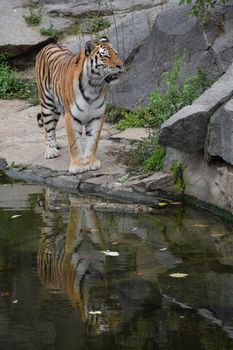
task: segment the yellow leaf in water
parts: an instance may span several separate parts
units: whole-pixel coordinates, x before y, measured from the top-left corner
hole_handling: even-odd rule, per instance
[[[139,277],[141,277],[145,274],[142,272],[138,272],[135,274]]]
[[[97,310],[95,311],[91,311],[93,310],[87,312],[92,315],[101,315],[102,313],[102,312]]]
[[[23,215],[14,215],[10,218],[14,219],[18,217],[21,217]]]
[[[209,236],[213,237],[217,237],[215,238],[221,237],[226,235],[223,233],[213,233]]]
[[[167,203],[163,202],[161,202],[157,205],[160,207],[168,206],[167,205]]]
[[[119,253],[115,251],[105,250],[107,251],[102,251],[102,253],[108,256],[119,256]]]
[[[173,273],[169,274],[170,277],[177,278],[184,278],[188,276],[189,275],[185,273],[181,273],[177,272],[179,273]]]

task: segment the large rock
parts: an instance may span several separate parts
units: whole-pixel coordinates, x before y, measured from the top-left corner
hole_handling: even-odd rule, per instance
[[[233,63],[224,75],[207,90],[197,99],[194,102],[191,106],[187,106],[183,108],[162,124],[158,134],[160,144],[174,148],[186,152],[195,152],[204,148],[208,126],[211,115],[216,109],[230,98],[233,94]]]
[[[152,24],[153,24],[158,14],[164,6],[160,0],[157,0],[153,2],[149,1],[145,1],[142,6],[141,1],[135,1],[133,7],[131,3],[123,1],[113,1],[114,11],[114,16],[112,13],[105,18],[111,23],[112,26],[100,32],[99,35],[104,35],[108,36],[112,44],[117,50],[122,60],[127,62],[130,61],[135,53],[143,43],[143,42],[150,34]],[[94,35],[82,35],[80,36],[73,36],[63,41],[74,52],[78,52],[84,45],[86,41],[92,39]],[[78,12],[76,16],[80,17],[83,10],[87,11],[87,8],[82,9],[81,3],[75,7]],[[91,7],[92,11],[97,10],[96,5]],[[112,11],[108,4],[107,9]],[[84,12],[82,16],[86,16]],[[121,91],[121,88],[116,90]],[[74,11],[73,7],[72,11]]]
[[[158,14],[150,34],[141,47],[138,47],[139,51],[135,56],[124,80],[119,93],[113,96],[113,100],[129,108],[134,107],[137,102],[147,104],[150,93],[158,87],[165,88],[162,73],[167,71],[171,71],[175,50],[184,55],[182,64],[181,79],[189,73],[193,74],[199,68],[204,68],[208,70],[212,76],[221,75],[227,69],[232,62],[233,40],[233,29],[232,25],[233,12],[233,8],[229,7],[216,7],[214,11],[214,15],[208,23],[205,31],[201,32],[198,21],[194,18],[189,16],[190,6],[179,6],[177,1],[171,1],[167,7]],[[221,26],[219,19],[222,19]]]
[[[233,165],[233,99],[232,99],[216,111],[211,118],[208,130],[208,139],[207,150],[209,155],[214,156],[219,156],[227,162]]]
[[[178,161],[182,166],[185,185],[184,194],[195,198],[203,202],[203,207],[206,207],[206,203],[213,206],[212,211],[217,207],[233,214],[233,166],[220,162],[216,162],[208,164],[204,161],[202,152],[190,153],[182,152],[168,147],[165,162],[165,170],[169,171],[174,161]]]
[[[24,19],[24,15],[27,14],[27,10],[22,6],[26,5],[24,0],[1,0],[0,23],[0,30],[1,34],[0,39],[0,54],[7,52],[9,56],[15,56],[23,54],[39,46],[44,45],[48,42],[48,38],[41,35],[36,27],[29,26]]]

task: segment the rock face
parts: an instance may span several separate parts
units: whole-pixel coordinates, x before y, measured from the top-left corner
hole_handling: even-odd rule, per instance
[[[0,30],[1,34],[0,39],[0,53],[5,53],[7,52],[9,56],[15,56],[20,55],[26,53],[39,46],[44,45],[48,42],[48,38],[40,34],[37,28],[28,25],[25,20],[24,15],[28,13],[24,7],[26,1],[20,0],[1,0],[0,25]]]
[[[182,66],[181,78],[189,73],[195,73],[198,67],[205,68],[214,76],[223,74],[232,62],[233,46],[233,26],[231,25],[233,21],[233,7],[221,8],[219,7],[214,10],[214,15],[203,32],[200,31],[198,20],[187,15],[190,10],[190,6],[179,6],[177,1],[171,1],[168,7],[161,11],[156,18],[150,34],[133,58],[133,61],[121,87],[120,93],[113,96],[113,100],[118,102],[129,108],[133,107],[137,101],[144,104],[148,103],[148,97],[151,91],[155,90],[158,86],[163,87],[162,73],[171,70],[175,50],[184,55]],[[219,18],[222,18],[222,23],[219,22]]]
[[[160,143],[169,147],[166,155],[165,168],[168,172],[174,161],[178,161],[182,166],[185,185],[184,194],[193,197],[227,211],[233,214],[233,110],[233,63],[224,75],[209,89],[205,92],[190,106],[184,108],[174,115],[162,125],[158,134]]]
[[[221,157],[225,161],[233,165],[233,99],[232,99],[217,110],[213,115],[210,120],[208,132],[208,141],[207,150],[209,155],[213,156],[217,156]]]
[[[102,12],[107,14],[106,19],[111,23],[110,27],[100,32],[99,35],[107,35],[112,44],[117,50],[119,54],[124,61],[130,61],[134,54],[139,48],[143,42],[149,35],[153,24],[158,14],[164,7],[163,2],[159,0],[151,1],[142,1],[126,2],[123,0],[112,2],[112,8],[107,1],[105,5],[101,6]],[[73,36],[64,41],[74,53],[79,51],[86,41],[91,39],[93,35],[83,35],[77,37]],[[98,8],[95,1],[95,5],[91,4],[87,5],[82,8],[81,4],[69,8],[74,12],[72,16],[78,19],[86,14],[88,8],[96,12]],[[76,15],[74,11],[79,11]]]
[[[183,108],[162,124],[161,128],[158,134],[159,142],[163,145],[187,152],[196,152],[196,151],[204,148],[206,140],[206,136],[210,118],[214,111],[227,100],[233,96],[233,63],[224,75],[198,98],[191,106],[187,106]],[[209,143],[212,143],[214,135],[209,139]],[[217,113],[221,114],[221,111]],[[216,149],[216,145],[213,147]]]
[[[174,160],[178,160],[181,165],[182,163],[185,186],[185,195],[194,197],[204,202],[229,212],[233,215],[233,170],[232,166],[221,162],[209,164],[206,163],[203,158],[203,154],[199,152],[193,153],[187,153],[168,148],[165,164],[165,168],[168,172]]]

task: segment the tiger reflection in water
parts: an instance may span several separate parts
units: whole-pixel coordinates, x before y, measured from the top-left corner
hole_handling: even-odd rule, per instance
[[[105,290],[108,286],[104,284],[105,262],[105,255],[100,251],[105,249],[105,242],[102,233],[100,229],[97,215],[95,211],[78,207],[71,207],[69,214],[67,229],[61,234],[63,220],[55,206],[54,190],[46,189],[46,198],[44,216],[44,226],[41,231],[41,236],[38,253],[38,272],[44,287],[53,290],[64,290],[67,294],[72,304],[79,309],[82,319],[87,325],[87,330],[89,334],[98,334],[108,331],[114,331],[117,326],[120,316],[120,309],[118,301]],[[101,313],[91,313],[96,310],[101,310]],[[108,295],[104,300],[100,295]]]
[[[79,309],[82,320],[86,323],[88,335],[96,335],[106,332],[114,332],[131,320],[137,311],[141,309],[145,298],[152,292],[146,280],[137,277],[138,261],[145,263],[145,256],[149,257],[150,263],[154,257],[154,251],[145,251],[145,244],[138,246],[142,239],[131,233],[133,223],[129,217],[125,222],[125,217],[113,215],[116,219],[110,233],[108,218],[104,214],[96,211],[76,201],[75,206],[70,208],[68,218],[66,208],[57,210],[56,201],[56,192],[50,189],[46,189],[44,217],[44,227],[42,227],[38,255],[38,272],[44,287],[53,290],[61,290],[65,291],[73,305]],[[102,251],[117,249],[121,254],[117,258],[105,256]],[[89,311],[101,311],[95,314]],[[111,243],[119,243],[121,241],[120,246]]]

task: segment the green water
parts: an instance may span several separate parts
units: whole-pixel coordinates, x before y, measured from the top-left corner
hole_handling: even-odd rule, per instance
[[[111,206],[99,205],[102,200],[84,197],[72,197],[66,194],[34,185],[0,183],[0,350],[54,350],[130,349],[139,350],[164,349],[179,350],[218,350],[233,349],[233,234],[232,225],[223,222],[209,214],[178,207],[171,211],[165,210],[148,214],[139,214],[115,213]],[[174,273],[180,273],[182,277],[172,277]]]

